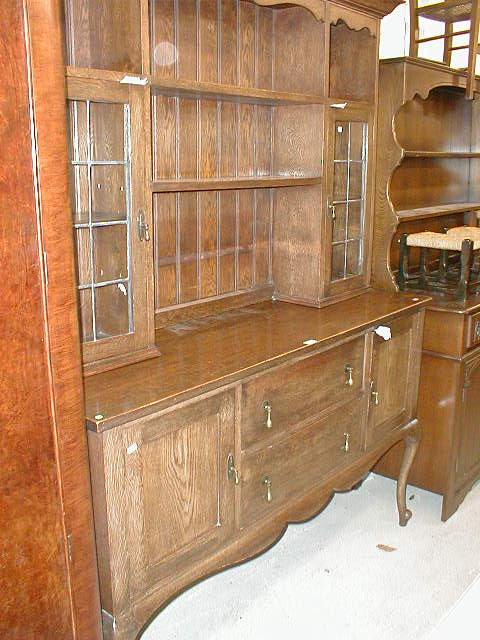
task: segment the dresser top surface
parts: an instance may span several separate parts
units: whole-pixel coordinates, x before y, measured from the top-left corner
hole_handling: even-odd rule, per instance
[[[320,309],[280,302],[263,302],[217,315],[168,326],[157,333],[157,345],[162,355],[158,357],[85,378],[85,396],[87,425],[93,430],[102,431],[172,405],[200,394],[231,383],[268,368],[296,355],[305,355],[371,326],[391,320],[405,312],[425,305],[430,300],[426,296],[371,291],[360,296]]]

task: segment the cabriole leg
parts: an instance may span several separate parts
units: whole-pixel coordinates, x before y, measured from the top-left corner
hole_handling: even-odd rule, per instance
[[[406,492],[408,476],[419,445],[420,437],[420,429],[418,426],[409,432],[404,439],[405,448],[397,483],[397,504],[399,515],[399,522],[400,526],[406,526],[413,513],[406,507]]]

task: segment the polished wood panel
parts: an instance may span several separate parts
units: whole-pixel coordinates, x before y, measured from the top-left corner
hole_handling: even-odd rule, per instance
[[[271,239],[270,192],[266,190],[241,190],[230,193],[209,190],[200,192],[165,193],[154,195],[155,279],[155,308],[157,315],[157,326],[166,323],[160,316],[165,313],[171,322],[173,313],[177,319],[187,318],[194,314],[205,314],[206,305],[223,302],[223,309],[238,305],[238,301],[232,300],[232,295],[242,292],[249,296],[253,293],[264,299],[272,295],[272,288],[264,289],[271,281],[270,265]],[[202,309],[192,310],[191,305],[196,301]]]
[[[201,390],[216,388],[276,363],[280,364],[287,354],[305,355],[311,350],[348,336],[374,324],[379,318],[388,323],[409,309],[421,308],[428,299],[422,296],[390,295],[383,292],[371,292],[320,310],[277,302],[267,302],[215,316],[171,325],[157,334],[157,345],[163,355],[159,358],[125,368],[96,375],[86,379],[86,413],[90,427],[100,431],[142,415],[147,415],[156,407],[174,404],[183,398],[197,394]],[[319,342],[313,346],[304,345],[303,341],[312,339]],[[103,418],[95,420],[96,414],[102,414]]]
[[[94,640],[100,637],[100,609],[87,450],[84,421],[76,300],[73,287],[75,278],[72,261],[71,226],[68,203],[68,178],[66,160],[65,86],[63,73],[61,9],[59,0],[28,0],[27,5],[31,54],[31,74],[37,161],[37,202],[40,206],[42,248],[45,253],[47,286],[44,293],[48,326],[48,337],[54,425],[57,441],[62,504],[69,556],[69,575],[75,638]]]
[[[466,101],[462,90],[454,87],[444,87],[432,90],[427,100],[417,95],[402,106],[395,116],[394,126],[399,145],[408,152],[473,152],[479,150],[472,143],[472,107],[470,102]],[[458,128],[458,122],[462,122],[462,128]]]
[[[468,199],[469,189],[469,164],[468,159],[456,158],[429,158],[425,157],[415,158],[410,157],[405,159],[392,176],[390,184],[390,197],[395,208],[400,210],[461,202]]]
[[[140,12],[142,0],[119,0],[113,12],[110,2],[106,0],[98,0],[91,2],[84,0],[65,0],[66,27],[68,59],[69,65],[102,69],[137,72],[142,73],[142,34]]]
[[[329,93],[330,97],[364,101],[373,103],[376,98],[378,46],[378,34],[371,34],[368,28],[357,30],[351,28],[341,19],[335,24],[330,24],[330,74]]]
[[[2,260],[2,297],[5,302],[0,318],[4,339],[0,350],[3,361],[11,363],[2,375],[2,437],[1,456],[2,514],[0,634],[3,638],[100,638],[99,607],[85,443],[83,428],[78,338],[73,281],[72,246],[68,208],[64,90],[61,55],[59,2],[10,2],[1,13],[0,22],[5,33],[0,56],[10,71],[2,82],[0,123],[2,155],[17,161],[2,164],[0,171],[2,180],[1,203],[5,215],[0,236]],[[67,558],[67,537],[71,534],[73,560]],[[49,265],[49,281],[46,287],[44,253]],[[25,47],[27,28],[30,39]],[[30,109],[36,116],[30,121]]]

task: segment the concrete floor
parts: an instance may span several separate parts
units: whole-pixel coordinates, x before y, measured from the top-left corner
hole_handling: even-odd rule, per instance
[[[414,516],[405,529],[397,526],[394,482],[371,474],[358,490],[337,495],[321,514],[307,523],[290,526],[282,540],[268,552],[254,560],[211,577],[183,594],[167,607],[151,624],[142,636],[143,640],[274,640],[298,637],[327,640],[444,640],[453,636],[462,640],[479,637],[478,625],[472,624],[480,599],[480,558],[478,539],[480,520],[480,485],[476,486],[455,515],[446,523],[440,522],[441,498],[431,493],[410,487],[407,496]],[[379,544],[394,548],[390,551],[378,549]]]

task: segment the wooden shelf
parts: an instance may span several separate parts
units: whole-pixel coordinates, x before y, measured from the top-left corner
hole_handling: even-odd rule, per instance
[[[177,192],[188,191],[208,191],[280,187],[307,186],[319,184],[322,180],[322,176],[306,177],[278,176],[271,176],[259,177],[251,176],[253,177],[221,178],[172,180],[156,181],[151,183],[151,189],[153,193]]]
[[[417,14],[422,17],[442,22],[457,22],[471,19],[472,2],[463,0],[446,0],[446,1],[424,6],[417,9]]]
[[[462,203],[442,204],[438,205],[406,210],[399,210],[397,214],[400,220],[417,220],[427,218],[437,217],[445,215],[470,211],[480,211],[480,202],[464,202]]]
[[[156,79],[151,81],[151,86],[154,93],[165,95],[194,98],[215,99],[247,103],[270,105],[294,105],[323,104],[325,100],[324,96],[284,92],[277,91],[220,84],[169,79]]]
[[[404,156],[414,158],[480,158],[480,152],[472,151],[466,151],[462,152],[458,151],[404,151]]]

